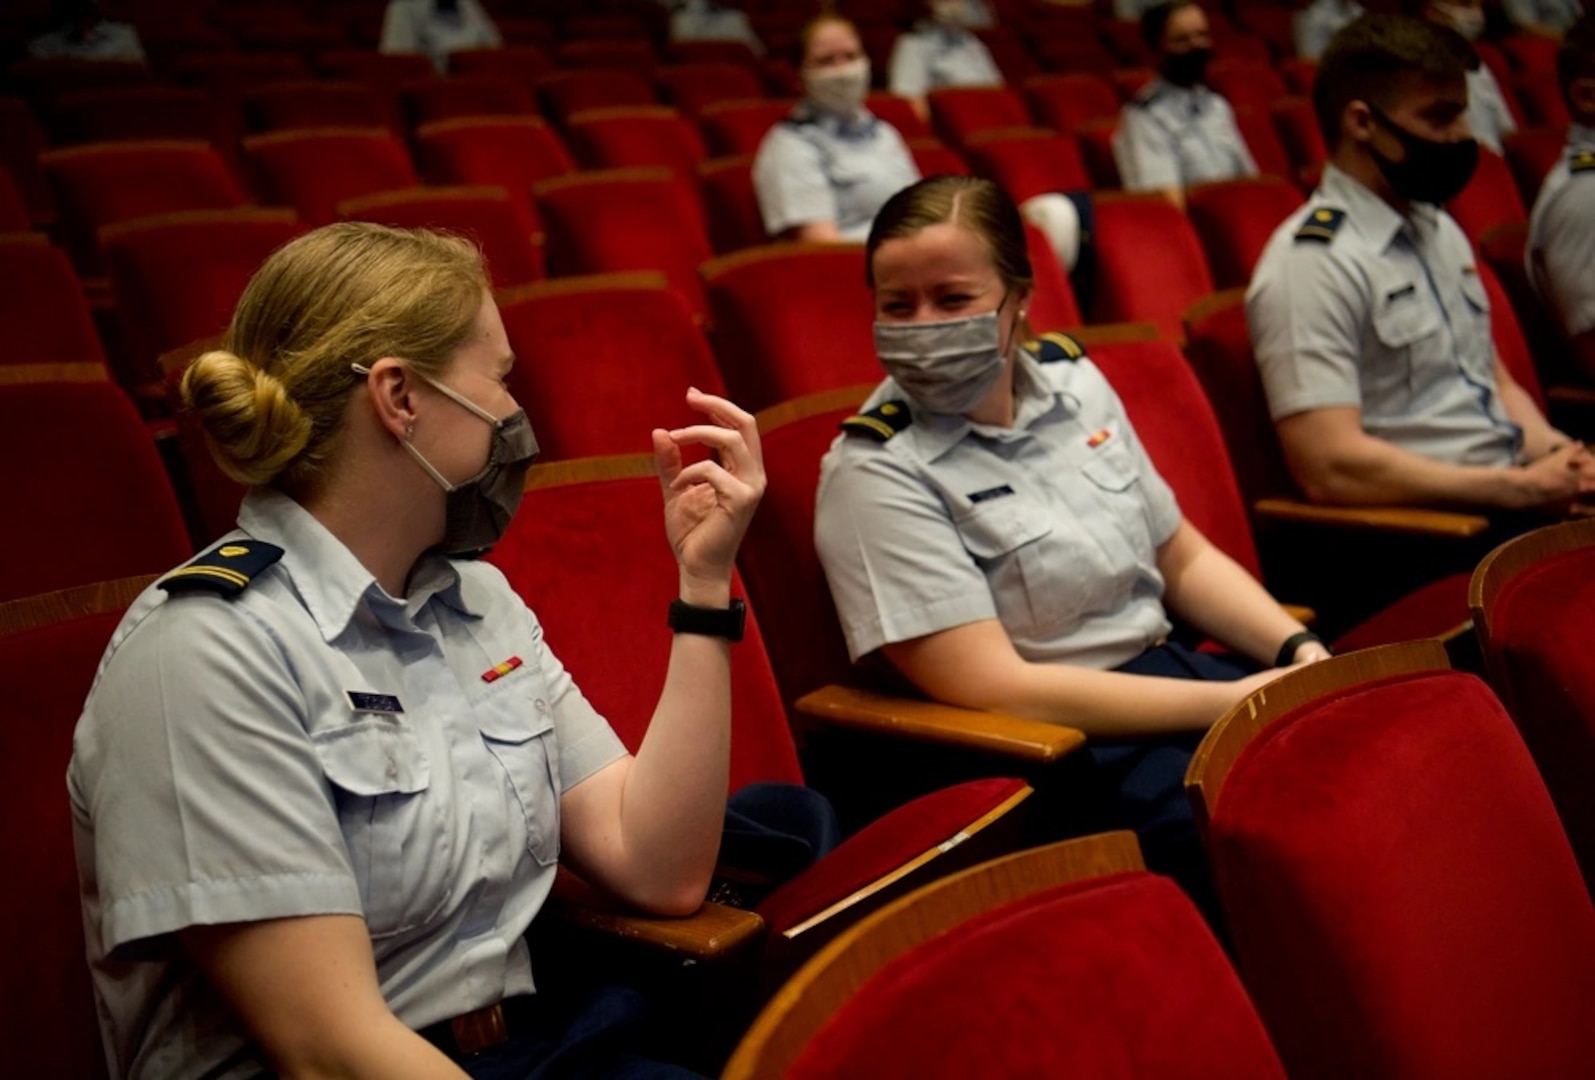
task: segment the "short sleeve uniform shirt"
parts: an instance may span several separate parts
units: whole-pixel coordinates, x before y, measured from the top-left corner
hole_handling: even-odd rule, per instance
[[[762,142],[752,168],[754,186],[766,232],[775,237],[789,229],[814,222],[834,221],[845,240],[864,240],[876,213],[893,194],[921,178],[914,158],[895,127],[865,111],[850,120],[802,102],[789,118],[771,128]]]
[[[417,567],[406,599],[390,598],[348,550],[299,505],[274,491],[249,494],[234,535],[281,546],[286,553],[230,601],[209,591],[169,595],[155,586],[136,601],[114,635],[77,728],[69,776],[89,960],[114,1073],[135,1077],[260,1076],[266,1066],[234,1016],[183,953],[173,934],[188,926],[324,914],[353,914],[367,921],[383,996],[403,1023],[418,1028],[534,988],[524,933],[549,891],[559,850],[559,795],[625,753],[548,649],[537,622],[494,567],[430,558]]]
[[[1509,465],[1517,462],[1522,432],[1507,416],[1496,390],[1488,301],[1468,240],[1454,221],[1437,208],[1419,204],[1407,218],[1331,164],[1314,196],[1275,231],[1256,268],[1247,295],[1247,313],[1257,364],[1275,420],[1309,410],[1341,406],[1359,407],[1365,432],[1415,453],[1454,464]]]
[[[1561,160],[1548,174],[1538,194],[1531,218],[1527,252],[1528,271],[1537,291],[1560,316],[1565,334],[1570,337],[1595,330],[1595,129],[1576,124],[1571,127],[1568,144]]]
[[[1114,158],[1125,190],[1147,191],[1257,175],[1257,167],[1238,129],[1232,109],[1224,98],[1203,85],[1180,89],[1160,78],[1147,85],[1124,107],[1113,140]]]
[[[922,409],[890,378],[877,388],[864,408],[908,410],[912,423],[885,441],[852,432],[841,435],[823,460],[817,503],[816,541],[852,656],[975,621],[997,618],[1023,658],[1108,669],[1137,656],[1168,633],[1156,549],[1172,537],[1182,519],[1174,497],[1149,460],[1116,395],[1089,359],[1040,363],[1023,350],[1016,356],[1019,408],[1013,428],[996,428]]]
[[[889,89],[894,94],[909,97],[922,97],[932,90],[949,87],[1002,85],[1004,79],[991,54],[979,38],[967,31],[928,24],[899,36],[895,42],[889,65]]]

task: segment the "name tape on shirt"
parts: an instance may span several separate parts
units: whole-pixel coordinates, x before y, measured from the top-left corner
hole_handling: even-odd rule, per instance
[[[347,690],[346,695],[353,710],[359,712],[369,712],[398,715],[404,712],[400,699],[395,695]]]

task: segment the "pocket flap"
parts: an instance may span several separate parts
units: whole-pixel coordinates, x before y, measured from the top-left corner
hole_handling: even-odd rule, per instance
[[[502,701],[481,704],[478,708],[478,728],[485,737],[498,743],[521,744],[546,733],[553,728],[552,714],[547,703],[541,700],[531,701],[518,696],[504,695]]]
[[[978,505],[955,523],[962,542],[969,552],[978,558],[991,559],[1008,553],[1049,534],[1053,525],[1047,518],[1042,507],[1030,504],[1021,497],[1011,496]]]
[[[368,797],[390,794],[411,794],[428,788],[430,777],[429,762],[413,731],[388,718],[371,718],[318,733],[312,737],[325,774],[332,783],[351,794]]]

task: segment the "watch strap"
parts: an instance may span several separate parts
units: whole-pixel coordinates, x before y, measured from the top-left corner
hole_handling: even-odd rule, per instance
[[[1302,645],[1312,642],[1323,644],[1321,638],[1310,630],[1303,630],[1289,636],[1282,644],[1274,662],[1274,668],[1289,667],[1294,661],[1295,654]]]
[[[679,599],[673,600],[669,607],[668,624],[674,632],[696,634],[723,638],[731,642],[740,642],[744,636],[746,617],[746,604],[741,598],[733,598],[727,608],[712,608],[696,606]]]

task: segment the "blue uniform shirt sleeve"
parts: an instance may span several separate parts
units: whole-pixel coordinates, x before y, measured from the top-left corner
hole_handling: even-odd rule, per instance
[[[1295,217],[1276,233],[1253,275],[1246,306],[1254,353],[1273,419],[1277,420],[1313,409],[1342,406],[1360,407],[1362,402],[1359,375],[1362,329],[1368,304],[1355,280],[1322,244],[1294,242]]]
[[[786,230],[814,222],[837,221],[839,217],[836,195],[825,172],[819,149],[782,123],[770,129],[762,141],[753,166],[753,183],[765,228],[771,237],[778,237]]]
[[[1147,191],[1182,186],[1177,157],[1172,140],[1158,117],[1146,105],[1128,104],[1121,112],[1119,125],[1112,142],[1115,160],[1124,189],[1131,191]]]

